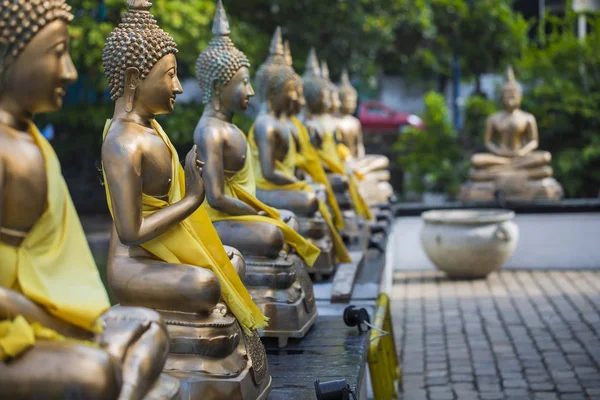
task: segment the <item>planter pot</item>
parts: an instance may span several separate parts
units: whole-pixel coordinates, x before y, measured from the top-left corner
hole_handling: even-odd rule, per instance
[[[515,215],[513,211],[503,210],[467,210],[436,210],[423,213],[424,227],[421,233],[421,243],[430,260],[451,278],[484,278],[490,273],[502,267],[515,250],[519,235],[518,227],[513,221]]]

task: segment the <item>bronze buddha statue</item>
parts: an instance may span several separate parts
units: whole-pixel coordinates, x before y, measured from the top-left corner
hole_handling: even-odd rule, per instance
[[[472,168],[469,174],[469,181],[461,188],[461,201],[493,201],[500,192],[507,200],[559,200],[563,194],[562,186],[552,177],[553,171],[549,164],[552,156],[549,152],[536,150],[539,145],[539,135],[535,116],[519,109],[522,97],[522,88],[515,79],[513,69],[509,67],[507,73],[507,81],[502,89],[501,99],[504,110],[490,116],[486,122],[484,144],[490,152],[475,154],[471,160]]]
[[[357,106],[358,93],[351,83],[346,69],[344,69],[341,76],[341,82],[338,86],[340,105],[338,119],[338,138],[348,149],[345,161],[363,177],[360,183],[361,192],[370,206],[388,203],[389,199],[393,194],[393,189],[389,183],[390,175],[388,168],[391,163],[386,156],[366,154],[363,137],[362,127],[359,119],[354,116]]]
[[[314,47],[309,54],[303,79],[306,104],[303,116],[303,123],[312,134],[312,142],[317,149],[320,159],[328,173],[328,177],[344,217],[344,229],[342,233],[347,240],[356,241],[360,233],[361,218],[370,220],[372,216],[369,209],[359,191],[353,172],[344,162],[339,155],[336,140],[337,121],[333,119],[330,113],[336,108],[335,104],[338,96],[333,83],[323,78],[322,71],[319,65]]]
[[[281,346],[285,346],[289,337],[303,337],[315,321],[317,315],[311,282],[306,271],[306,264],[312,265],[319,255],[319,250],[296,232],[297,222],[289,213],[283,222],[280,218],[282,214],[257,199],[250,146],[244,134],[232,121],[234,114],[244,111],[254,93],[250,80],[249,69],[250,65],[245,55],[235,47],[229,36],[229,23],[220,0],[213,26],[213,37],[197,61],[196,72],[206,106],[195,130],[194,138],[199,150],[199,156],[205,166],[206,198],[204,205],[223,242],[238,248],[246,259],[247,269],[246,283],[252,296],[266,316],[270,318],[269,326],[263,330],[264,335],[277,337]]]
[[[159,28],[150,11],[151,1],[129,1],[130,9],[108,38],[104,49],[103,60],[115,106],[113,118],[105,126],[102,157],[108,203],[114,222],[109,252],[108,275],[110,286],[121,305],[142,305],[158,310],[165,319],[171,338],[171,349],[164,371],[180,379],[182,397],[194,399],[251,399],[267,397],[271,383],[264,350],[256,329],[265,328],[267,320],[252,300],[242,281],[245,274],[244,260],[236,249],[224,247],[205,210],[201,205],[205,196],[204,184],[195,146],[187,155],[184,170],[180,165],[177,152],[154,116],[173,112],[176,97],[183,92],[177,76],[176,45],[171,36]]]
[[[290,209],[299,216],[300,233],[321,249],[321,255],[311,272],[318,277],[332,274],[337,262],[349,262],[350,258],[327,206],[325,189],[321,184],[310,183],[305,178],[310,177],[305,173],[300,173],[298,162],[302,156],[298,149],[300,143],[296,127],[290,119],[289,112],[294,103],[300,103],[298,89],[298,76],[286,60],[279,26],[275,31],[271,44],[269,56],[259,69],[256,76],[256,82],[261,102],[261,110],[248,134],[248,138],[252,151],[253,168],[256,179],[259,199],[274,207]],[[294,200],[302,197],[316,203],[318,212],[297,207]]]
[[[0,3],[0,260],[0,397],[13,399],[60,398],[112,399],[173,398],[178,394],[179,381],[161,373],[169,350],[169,336],[162,317],[153,310],[135,307],[108,310],[110,304],[53,149],[32,122],[34,114],[57,111],[61,108],[67,86],[77,80],[77,72],[69,54],[68,24],[73,17],[65,0],[13,0]]]

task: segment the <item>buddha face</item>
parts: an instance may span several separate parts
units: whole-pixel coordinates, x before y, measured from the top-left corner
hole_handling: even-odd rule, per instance
[[[183,93],[183,89],[177,76],[177,63],[175,55],[169,54],[158,61],[153,67],[146,78],[138,83],[135,95],[136,103],[138,103],[148,112],[154,115],[167,114],[173,112],[175,103],[176,96]],[[130,83],[129,76],[126,80],[126,97],[128,87]]]
[[[272,98],[272,104],[273,110],[277,113],[285,112],[286,111],[293,107],[293,104],[298,102],[298,95],[296,87],[296,82],[293,80],[289,80],[284,84],[283,89],[274,94]]]
[[[10,99],[16,112],[32,115],[37,113],[57,111],[62,107],[63,101],[67,86],[77,80],[77,72],[69,53],[69,36],[66,22],[62,20],[55,20],[41,29],[25,47],[23,51],[5,73],[4,80],[4,88],[0,96],[3,100]]]
[[[291,102],[291,114],[294,115],[299,114],[304,106],[305,106],[306,102],[304,95],[304,90],[303,85],[300,81],[300,83],[297,83],[295,87],[296,91],[296,101]]]
[[[357,105],[357,98],[358,97],[353,94],[345,94],[341,99],[341,110],[343,114],[351,115],[352,114],[356,111]]]
[[[248,109],[250,98],[256,95],[250,81],[250,74],[247,67],[241,67],[229,82],[219,90],[217,90],[216,94],[219,98],[221,107],[232,112],[242,112]]]
[[[509,111],[513,111],[519,107],[521,103],[521,98],[522,96],[520,91],[516,88],[509,87],[502,90],[502,103],[505,109]]]
[[[340,110],[341,104],[341,102],[339,94],[337,90],[330,90],[331,100],[330,107],[329,109],[331,113],[335,113]]]

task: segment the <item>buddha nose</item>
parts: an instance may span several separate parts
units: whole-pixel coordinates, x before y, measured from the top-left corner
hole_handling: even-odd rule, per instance
[[[183,94],[183,89],[178,77],[175,77],[175,83],[173,91],[174,94],[179,95]]]
[[[63,57],[62,62],[61,80],[65,83],[68,84],[74,83],[78,79],[78,74],[71,57],[67,52]]]
[[[251,97],[255,96],[255,92],[251,84],[248,84],[249,87],[248,96]]]

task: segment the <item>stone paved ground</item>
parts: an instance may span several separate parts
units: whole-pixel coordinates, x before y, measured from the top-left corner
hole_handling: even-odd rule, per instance
[[[487,280],[467,281],[450,281],[437,272],[428,271],[408,272],[396,272],[394,276],[393,315],[399,355],[402,361],[404,376],[403,392],[399,398],[406,400],[427,399],[431,400],[454,399],[600,399],[600,271],[506,271],[492,274]]]

